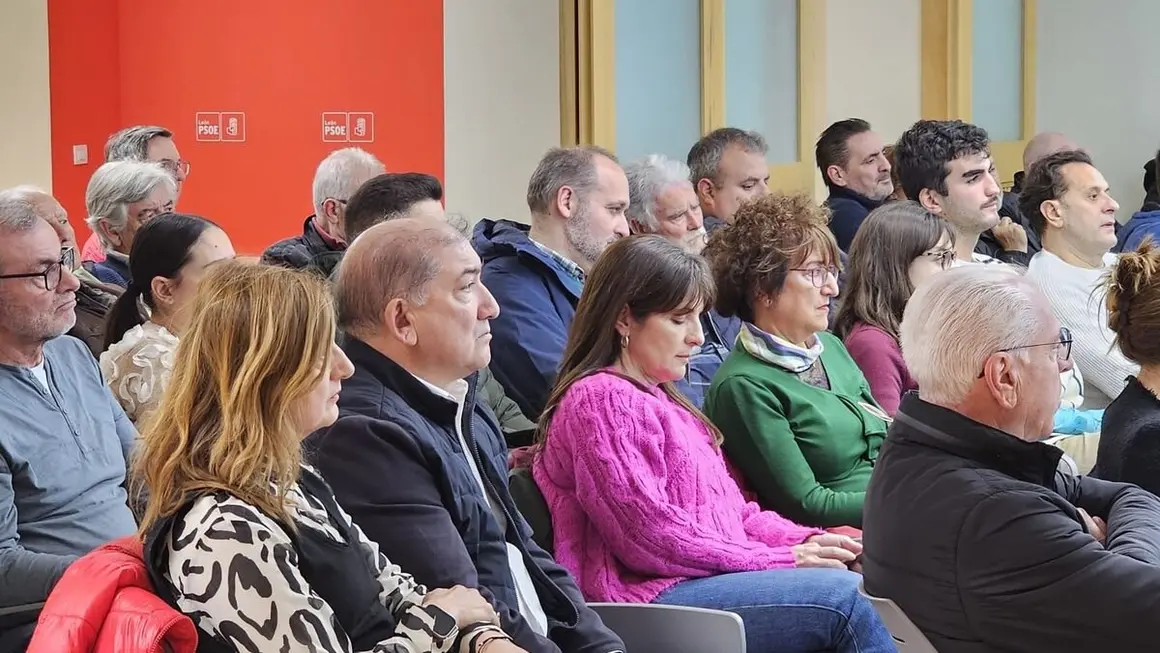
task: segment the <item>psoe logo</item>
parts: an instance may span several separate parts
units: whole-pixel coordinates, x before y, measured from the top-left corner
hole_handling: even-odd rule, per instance
[[[350,141],[348,127],[348,114],[344,112],[322,112],[322,142],[346,142]]]
[[[197,112],[195,115],[195,133],[197,141],[222,141],[221,112]]]

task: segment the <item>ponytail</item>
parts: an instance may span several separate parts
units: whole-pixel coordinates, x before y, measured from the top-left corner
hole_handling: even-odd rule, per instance
[[[192,248],[207,229],[217,225],[203,218],[186,214],[167,213],[153,217],[137,231],[129,254],[130,284],[111,308],[106,319],[104,350],[119,342],[130,329],[144,323],[147,319],[140,309],[141,303],[150,310],[155,310],[151,287],[155,277],[175,278],[189,259]]]
[[[1160,363],[1160,344],[1155,335],[1160,328],[1160,249],[1148,236],[1136,251],[1121,254],[1114,268],[1107,276],[1105,282],[1108,328],[1115,333],[1115,344],[1128,359],[1140,364]]]
[[[133,280],[110,308],[106,318],[104,340],[102,351],[106,351],[114,344],[120,341],[129,330],[144,323],[145,319],[139,308],[139,300],[144,296],[138,280]]]

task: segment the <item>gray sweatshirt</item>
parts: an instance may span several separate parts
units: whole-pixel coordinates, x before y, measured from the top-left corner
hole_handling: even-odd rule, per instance
[[[45,344],[43,352],[49,387],[48,391],[28,368],[0,365],[0,606],[43,601],[71,561],[108,541],[134,533],[137,526],[128,505],[125,487],[126,463],[137,432],[102,380],[96,360],[82,341],[64,335]]]

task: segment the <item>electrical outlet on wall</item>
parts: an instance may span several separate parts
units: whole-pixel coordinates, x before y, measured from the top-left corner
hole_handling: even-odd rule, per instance
[[[87,145],[83,144],[73,145],[72,151],[73,155],[73,165],[84,165],[88,163],[88,152]]]

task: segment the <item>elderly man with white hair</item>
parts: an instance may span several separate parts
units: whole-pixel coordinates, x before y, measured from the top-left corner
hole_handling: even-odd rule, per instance
[[[262,262],[297,269],[306,269],[328,278],[340,261],[349,241],[345,226],[345,216],[347,203],[359,188],[369,180],[386,172],[385,166],[373,155],[357,146],[334,150],[319,163],[314,176],[312,190],[314,213],[304,220],[302,235],[278,241],[266,249],[262,256]]]
[[[906,308],[899,335],[904,359],[921,390],[904,398],[879,457],[864,501],[864,581],[867,592],[894,600],[941,653],[988,651],[1152,651],[1156,640],[1153,620],[1160,612],[1160,499],[1136,487],[1057,472],[1061,451],[1041,441],[1050,434],[1058,399],[1058,374],[1070,364],[1071,334],[1061,327],[1045,297],[1033,282],[1007,266],[966,266],[943,273],[916,291]]]
[[[101,165],[90,179],[86,192],[87,224],[98,237],[105,249],[106,257],[104,261],[89,264],[91,273],[101,282],[125,289],[132,280],[128,263],[129,255],[137,230],[156,215],[173,211],[177,193],[175,180],[163,167],[154,163],[131,161],[114,161]]]

